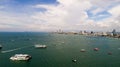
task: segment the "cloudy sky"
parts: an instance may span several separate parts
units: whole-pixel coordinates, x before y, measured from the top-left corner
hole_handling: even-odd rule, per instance
[[[120,31],[120,0],[82,0],[0,0],[0,31],[55,31],[59,29],[61,29],[65,31],[78,31],[82,30],[95,31],[112,31],[113,29],[117,29],[115,30]]]

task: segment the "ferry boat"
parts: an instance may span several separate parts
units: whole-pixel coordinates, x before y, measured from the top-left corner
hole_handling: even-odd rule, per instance
[[[16,54],[13,56],[9,58],[12,60],[27,60],[31,59],[31,56],[27,54]]]
[[[36,46],[35,44],[35,48],[47,48],[47,46],[45,45],[41,45],[37,44]]]

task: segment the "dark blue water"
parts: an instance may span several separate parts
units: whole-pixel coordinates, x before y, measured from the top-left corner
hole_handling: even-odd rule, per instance
[[[120,39],[111,38],[99,37],[89,36],[75,35],[53,34],[48,33],[44,33],[20,32],[10,32],[12,33],[6,32],[1,32],[0,35],[0,43],[3,47],[0,53],[0,66],[3,67],[120,67]],[[32,59],[28,61],[11,61],[9,58],[15,54],[20,54],[18,53],[28,54],[32,56]],[[32,46],[36,44],[44,44],[48,46],[47,49],[37,49]],[[93,48],[97,48],[95,47],[99,48],[99,51],[94,51]],[[85,52],[80,52],[81,49],[85,49],[87,51]],[[72,59],[76,59],[77,61],[76,63],[72,62]],[[108,55],[109,52],[113,53],[111,54],[113,55]],[[12,50],[14,51],[11,51]]]

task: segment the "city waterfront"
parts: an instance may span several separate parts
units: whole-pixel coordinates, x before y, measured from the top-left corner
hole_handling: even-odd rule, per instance
[[[0,51],[0,66],[3,67],[120,67],[120,57],[119,59],[120,53],[120,39],[113,38],[109,38],[96,36],[75,35],[57,34],[46,33],[30,32],[1,32],[0,35],[0,45],[2,45],[2,49]],[[32,56],[32,57],[33,58],[28,61],[13,61],[9,59],[10,57],[14,55],[15,54],[28,54]],[[37,49],[33,46],[36,44],[43,44],[47,45],[47,48],[45,49]],[[99,50],[98,51],[94,51],[94,48],[99,48]],[[81,53],[81,49],[83,49],[86,51],[82,52]],[[72,62],[73,59],[77,60],[76,62]]]

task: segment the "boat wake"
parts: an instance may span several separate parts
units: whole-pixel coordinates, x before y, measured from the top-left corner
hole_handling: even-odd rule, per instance
[[[1,51],[1,53],[6,53],[18,50],[25,48],[32,47],[30,46],[26,46],[22,47],[9,50]],[[32,46],[33,46],[33,45],[32,44]]]

